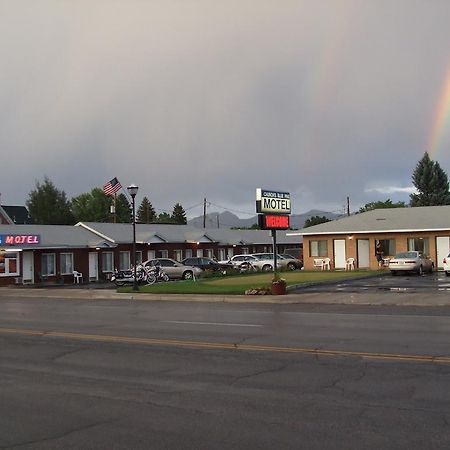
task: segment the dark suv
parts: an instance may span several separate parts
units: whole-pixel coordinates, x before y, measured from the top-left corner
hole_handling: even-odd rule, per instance
[[[219,263],[211,258],[207,257],[189,257],[182,260],[183,264],[192,266],[200,268],[206,271],[224,271],[232,269],[232,264],[227,264]]]

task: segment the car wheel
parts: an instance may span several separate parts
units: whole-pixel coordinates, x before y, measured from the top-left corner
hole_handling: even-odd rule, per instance
[[[422,276],[424,272],[423,273],[423,269],[422,265],[420,265],[418,270],[417,272],[419,276]]]
[[[267,264],[262,267],[262,271],[267,272],[272,271],[272,269],[273,269],[271,265]]]
[[[294,271],[292,270],[296,270],[296,265],[293,263],[288,263],[287,267],[288,269]]]
[[[187,271],[183,273],[183,280],[192,280],[193,278],[193,272],[191,271]]]

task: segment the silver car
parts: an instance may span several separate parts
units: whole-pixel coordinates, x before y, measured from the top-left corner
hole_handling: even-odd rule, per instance
[[[195,267],[183,264],[173,259],[169,258],[157,258],[149,260],[142,263],[145,267],[152,266],[160,266],[163,271],[168,275],[170,279],[177,279],[190,280],[195,278],[193,277],[197,277],[202,273],[202,269]]]
[[[264,257],[258,257],[258,254],[242,254],[233,256],[228,262],[232,264],[235,268],[241,269],[248,266],[248,263],[252,269],[259,271],[263,271],[268,272],[273,270],[273,259],[271,260]]]
[[[431,273],[434,268],[434,263],[425,255],[421,252],[417,251],[409,251],[405,252],[399,253],[389,260],[389,269],[393,276],[400,272],[411,271],[421,275],[425,272]]]

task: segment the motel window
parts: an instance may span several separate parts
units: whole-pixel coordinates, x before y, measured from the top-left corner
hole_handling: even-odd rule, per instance
[[[119,254],[119,270],[126,270],[130,269],[131,265],[130,264],[130,252],[128,251],[120,251]]]
[[[74,269],[73,262],[73,254],[71,253],[61,253],[60,256],[60,269],[61,275],[65,275],[72,274]]]
[[[148,250],[147,253],[147,260],[155,259],[156,257],[156,255],[155,250]]]
[[[192,249],[186,249],[185,252],[185,257],[187,258],[191,258],[192,256]]]
[[[15,252],[5,252],[0,255],[0,276],[10,276],[19,275],[19,263],[18,265],[19,257],[19,253]]]
[[[221,262],[222,261],[227,259],[226,253],[226,249],[222,248],[221,248],[219,249],[218,250],[218,258]]]
[[[429,255],[429,239],[427,238],[408,238],[408,251],[418,251],[424,253],[425,255]]]
[[[44,253],[43,255],[42,253],[42,276],[52,276],[56,275],[55,262],[55,254],[48,254]]]
[[[205,256],[213,259],[214,257],[214,250],[212,249],[206,249],[205,252],[206,253]]]
[[[102,255],[102,271],[105,272],[113,272],[114,270],[113,257],[113,252],[103,252]]]
[[[249,248],[247,247],[242,247],[242,254],[249,254]]]
[[[179,249],[175,249],[177,250],[174,250],[174,259],[178,261],[181,261],[183,258],[183,251]]]
[[[327,240],[311,240],[309,243],[310,256],[313,257],[327,257],[328,255],[328,248],[327,244],[328,244]]]
[[[197,249],[196,254],[197,257],[203,257],[203,249]]]
[[[159,253],[159,258],[166,258],[170,257],[168,255],[168,250],[160,250]]]
[[[143,255],[142,251],[136,251],[136,264],[141,264],[143,261],[142,257]]]
[[[386,239],[384,240],[376,240],[375,250],[376,254],[380,248],[381,250],[381,255],[384,257],[390,256],[394,256],[396,254],[396,250],[395,239]]]

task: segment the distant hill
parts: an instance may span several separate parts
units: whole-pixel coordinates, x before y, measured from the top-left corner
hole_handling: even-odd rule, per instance
[[[219,212],[207,213],[205,221],[206,228],[226,228],[243,227],[248,228],[257,222],[257,215],[247,219],[241,219],[236,215],[228,211],[217,213]],[[342,216],[336,214],[319,210],[311,210],[303,214],[294,214],[290,216],[291,228],[299,229],[303,227],[306,220],[311,217],[316,216],[324,216],[332,220],[334,220]],[[188,220],[187,224],[199,228],[203,228],[203,216],[199,216]]]

